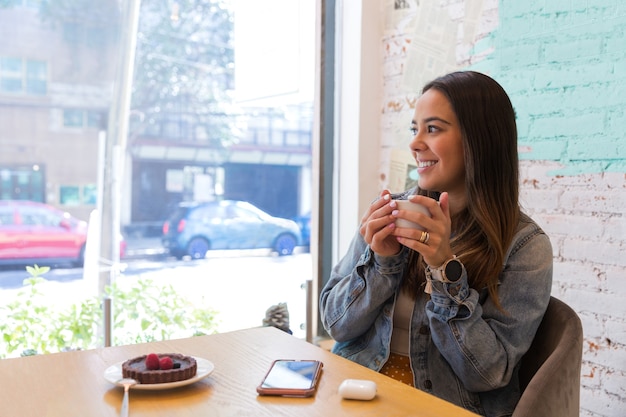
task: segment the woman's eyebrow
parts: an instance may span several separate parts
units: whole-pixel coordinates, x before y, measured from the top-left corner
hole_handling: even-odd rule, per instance
[[[450,125],[452,124],[446,120],[439,117],[433,116],[431,117],[430,117],[423,119],[423,122],[426,123],[434,121],[438,121],[445,124]],[[411,120],[411,125],[416,125],[418,124],[415,120]]]

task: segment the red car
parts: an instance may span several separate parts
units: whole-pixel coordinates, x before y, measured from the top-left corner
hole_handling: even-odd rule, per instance
[[[68,262],[82,267],[87,233],[87,223],[73,217],[67,213],[42,203],[27,201],[5,200],[0,202],[0,264],[29,264],[42,263],[46,264]]]

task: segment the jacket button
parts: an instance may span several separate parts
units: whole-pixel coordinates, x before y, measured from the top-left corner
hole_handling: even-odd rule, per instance
[[[419,334],[424,335],[430,334],[429,333],[429,327],[425,325],[422,325],[419,330]]]
[[[425,379],[424,384],[425,389],[430,390],[432,389],[432,382],[430,380],[426,380]]]

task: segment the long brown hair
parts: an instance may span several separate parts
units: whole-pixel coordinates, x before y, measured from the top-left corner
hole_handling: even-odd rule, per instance
[[[441,92],[449,101],[459,121],[465,157],[465,187],[467,195],[467,207],[452,218],[452,229],[451,248],[466,267],[470,286],[479,291],[486,287],[495,303],[500,306],[497,293],[499,275],[503,268],[505,254],[514,236],[520,216],[519,197],[519,169],[517,147],[517,132],[514,109],[506,92],[495,80],[481,73],[470,71],[449,73],[424,85],[422,94],[431,89]],[[409,258],[409,267],[405,276],[403,288],[415,295],[424,281],[424,262],[420,254],[413,251]],[[417,193],[437,198],[441,190],[425,190],[418,189]]]

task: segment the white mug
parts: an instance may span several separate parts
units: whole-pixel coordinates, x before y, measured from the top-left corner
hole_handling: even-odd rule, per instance
[[[430,213],[426,207],[420,204],[414,203],[408,200],[395,200],[397,209],[400,210],[419,212],[424,214],[430,217]],[[425,230],[425,228],[418,224],[404,219],[397,218],[395,222],[396,227],[409,228],[414,228],[420,230]]]

